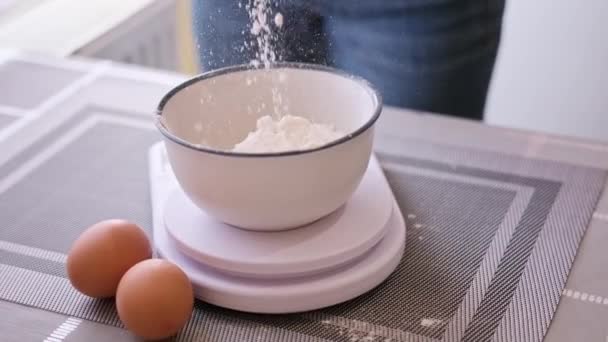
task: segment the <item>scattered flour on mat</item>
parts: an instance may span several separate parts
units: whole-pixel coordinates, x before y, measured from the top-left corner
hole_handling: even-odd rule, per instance
[[[433,328],[443,324],[443,321],[438,319],[432,318],[422,318],[420,324],[421,326],[429,328]]]
[[[309,149],[321,146],[341,138],[344,134],[329,125],[314,123],[302,117],[289,115],[284,115],[278,121],[269,116],[265,116],[258,119],[256,130],[252,132],[241,142],[237,144],[232,150],[236,152],[257,153],[279,152]]]

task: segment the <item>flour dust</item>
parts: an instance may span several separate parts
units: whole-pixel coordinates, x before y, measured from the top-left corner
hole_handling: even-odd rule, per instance
[[[250,28],[249,33],[252,38],[249,43],[246,42],[244,48],[254,47],[255,57],[250,63],[256,68],[262,67],[269,71],[272,64],[283,59],[279,46],[281,38],[281,30],[285,23],[285,19],[282,13],[275,11],[271,0],[250,0],[245,6],[249,16],[250,22]],[[280,72],[277,74],[272,72],[272,85],[270,89],[272,97],[272,115],[274,119],[278,120],[289,111],[288,105],[283,98],[282,93],[279,88],[281,83],[285,82],[285,74]],[[246,80],[248,86],[254,86],[257,82],[256,76]]]

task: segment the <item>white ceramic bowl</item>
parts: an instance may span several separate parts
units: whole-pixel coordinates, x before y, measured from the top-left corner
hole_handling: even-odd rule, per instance
[[[371,154],[375,123],[381,113],[382,99],[378,92],[364,80],[327,67],[293,63],[278,63],[267,70],[238,66],[226,68],[203,74],[187,81],[170,91],[159,104],[156,123],[164,138],[170,164],[182,189],[197,206],[208,214],[228,224],[247,229],[266,231],[289,229],[310,223],[329,214],[344,204],[357,187],[366,169]],[[305,117],[314,122],[331,124],[347,135],[338,140],[314,149],[261,154],[237,153],[229,151],[253,130],[259,117],[273,113],[273,99],[280,98],[290,114]]]

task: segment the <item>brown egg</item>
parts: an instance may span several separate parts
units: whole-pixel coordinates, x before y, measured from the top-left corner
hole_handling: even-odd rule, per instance
[[[151,258],[152,254],[150,243],[143,230],[134,224],[123,220],[106,220],[98,223],[85,230],[73,244],[67,258],[67,272],[70,281],[75,288],[84,294],[96,298],[113,297],[116,293],[119,281],[130,268],[141,261]]]
[[[158,259],[151,259],[139,263],[130,269],[121,279],[116,296],[116,304],[119,316],[125,326],[135,334],[145,339],[156,340],[166,338],[174,335],[186,324],[192,312],[194,299],[192,287],[189,279],[179,267],[167,261]]]

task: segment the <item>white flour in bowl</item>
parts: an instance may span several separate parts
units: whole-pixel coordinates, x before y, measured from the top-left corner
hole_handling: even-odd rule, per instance
[[[321,146],[336,140],[344,136],[344,134],[329,125],[314,123],[302,117],[289,115],[286,115],[275,121],[271,116],[265,116],[258,119],[256,130],[252,132],[241,142],[237,144],[232,150],[236,152],[255,153],[267,153],[311,149]]]

